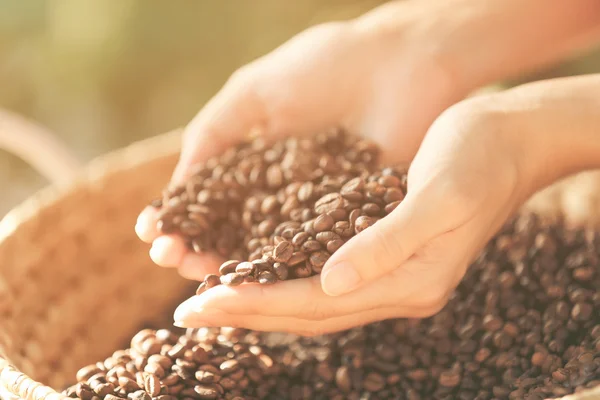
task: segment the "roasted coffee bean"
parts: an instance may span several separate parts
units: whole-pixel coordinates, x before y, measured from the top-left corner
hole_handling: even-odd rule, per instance
[[[247,276],[253,273],[255,269],[255,265],[257,265],[253,262],[244,262],[237,264],[235,268],[235,273],[236,273],[243,276]]]
[[[325,214],[322,214],[317,217],[313,223],[313,228],[317,233],[331,230],[332,229],[335,222],[333,218],[329,215]]]
[[[218,392],[217,386],[210,386],[205,384],[201,384],[194,387],[194,390],[197,395],[199,399],[217,399],[219,395],[219,390]]]
[[[305,183],[301,185],[298,191],[298,200],[302,202],[306,202],[312,199],[314,191],[314,184],[311,182],[305,182]]]
[[[273,265],[273,269],[275,274],[279,280],[287,280],[289,271],[287,265],[282,263],[276,263]]]
[[[343,208],[344,200],[342,196],[338,193],[330,193],[320,198],[315,204],[314,211],[318,214],[325,214],[334,210],[337,209]]]
[[[102,371],[99,367],[94,364],[81,368],[77,373],[76,376],[77,381],[86,381],[93,376],[98,373]]]
[[[311,265],[314,272],[316,273],[320,272],[323,267],[325,263],[329,258],[329,254],[326,252],[322,251],[318,251],[313,253],[312,253],[310,257],[309,256],[309,261]]]
[[[285,241],[278,244],[275,248],[273,252],[273,258],[275,262],[285,263],[289,261],[292,256],[294,252],[294,246],[291,242]]]
[[[244,275],[237,273],[230,273],[220,277],[220,279],[221,283],[230,286],[236,286],[241,284],[244,280]]]
[[[144,378],[144,390],[149,393],[152,397],[157,397],[160,392],[161,388],[159,379],[157,376],[150,373]]]
[[[322,249],[322,245],[319,241],[313,240],[307,240],[301,247],[302,250],[309,253],[314,251],[318,251]]]
[[[329,241],[326,246],[327,251],[331,254],[332,254],[338,250],[344,243],[345,242],[341,239],[336,239]]]
[[[221,275],[225,275],[236,271],[236,266],[241,262],[237,260],[230,260],[225,262],[219,267],[219,272]]]
[[[215,286],[219,284],[220,282],[219,278],[217,275],[213,274],[207,274],[204,279],[204,283],[206,286],[206,288],[210,288]]]
[[[368,216],[361,216],[356,219],[355,226],[355,231],[357,234],[368,228],[374,224],[375,220],[372,218]]]
[[[275,274],[269,271],[262,271],[258,276],[258,282],[261,284],[272,284],[276,282],[277,278]]]

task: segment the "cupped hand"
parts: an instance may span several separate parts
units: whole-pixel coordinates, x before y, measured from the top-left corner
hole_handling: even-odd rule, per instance
[[[454,82],[435,52],[436,46],[430,46],[427,32],[414,28],[416,22],[407,17],[395,24],[393,29],[377,25],[378,12],[374,12],[354,21],[320,25],[303,32],[272,52],[235,72],[219,93],[208,103],[185,129],[180,160],[173,176],[173,183],[182,182],[188,176],[193,165],[221,152],[229,146],[257,133],[269,139],[286,135],[305,135],[336,126],[372,139],[385,149],[383,156],[387,162],[405,162],[413,158],[427,129],[440,112],[465,95],[459,84]],[[136,230],[139,237],[152,245],[150,256],[156,264],[166,267],[177,267],[184,277],[201,280],[206,273],[214,272],[221,260],[213,254],[198,255],[188,252],[182,240],[174,236],[160,236],[156,226],[157,211],[149,207],[139,217]]]
[[[304,279],[280,282],[274,285],[244,285],[237,287],[217,286],[185,302],[174,314],[180,326],[232,326],[271,331],[290,331],[306,335],[316,335],[394,317],[423,317],[432,315],[441,309],[465,273],[468,264],[486,242],[530,193],[532,185],[528,170],[526,143],[518,137],[513,116],[498,108],[500,95],[466,100],[448,109],[431,126],[409,170],[407,197],[392,213],[350,240],[329,259],[320,276]]]

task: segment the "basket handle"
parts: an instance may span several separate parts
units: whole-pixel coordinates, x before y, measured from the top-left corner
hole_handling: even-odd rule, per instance
[[[0,109],[0,148],[20,158],[51,182],[55,183],[71,179],[81,170],[82,164],[54,134],[44,127],[7,110]]]

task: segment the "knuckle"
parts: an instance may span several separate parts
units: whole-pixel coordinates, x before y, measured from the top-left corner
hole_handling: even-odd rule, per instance
[[[403,244],[399,241],[397,235],[394,235],[393,232],[389,232],[389,229],[384,229],[376,224],[371,228],[377,248],[377,251],[374,252],[376,265],[375,264],[376,269],[383,269],[387,270],[392,268],[395,264],[394,263],[403,259],[405,252]]]
[[[260,70],[255,62],[241,67],[232,73],[226,84],[227,87],[234,88],[237,90],[253,91],[258,86],[258,82],[260,75]]]

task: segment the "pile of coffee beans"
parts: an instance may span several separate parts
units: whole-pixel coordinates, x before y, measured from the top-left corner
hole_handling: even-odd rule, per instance
[[[466,276],[442,311],[431,318],[416,320],[399,319],[380,322],[320,338],[298,338],[279,360],[287,367],[286,374],[297,379],[279,381],[278,393],[294,393],[280,398],[303,399],[395,399],[421,400],[432,399],[487,400],[491,399],[536,400],[556,398],[600,385],[600,233],[589,230],[567,228],[559,222],[543,221],[533,215],[524,215],[507,224],[471,265]]]
[[[64,392],[67,396],[89,400],[97,399],[116,400],[127,398],[133,400],[175,400],[180,398],[197,399],[262,399],[271,392],[278,374],[277,367],[265,349],[257,344],[224,342],[220,344],[214,336],[197,341],[188,335],[177,335],[167,329],[156,330],[144,329],[134,336],[129,349],[116,351],[112,356],[101,362],[84,367],[77,372],[76,377],[79,383],[69,388]]]
[[[321,337],[305,338],[282,334],[262,333],[230,328],[189,330],[181,336],[165,330],[140,332],[132,341],[130,349],[119,351],[105,361],[83,368],[77,375],[78,384],[66,391],[68,395],[86,400],[152,399],[157,400],[193,399],[257,399],[374,400],[385,399],[428,400],[489,400],[493,399],[534,400],[556,398],[600,385],[600,231],[566,228],[560,221],[544,221],[532,215],[523,215],[508,223],[471,265],[465,277],[443,310],[431,318],[388,320]]]
[[[193,251],[215,250],[230,260],[222,265],[218,275],[207,275],[198,291],[220,284],[235,286],[247,282],[271,284],[279,280],[302,278],[318,274],[329,257],[351,237],[369,227],[388,214],[402,201],[406,193],[406,171],[399,168],[381,168],[378,164],[378,149],[374,144],[336,130],[308,139],[292,138],[278,141],[269,146],[260,140],[244,143],[199,166],[186,184],[165,191],[162,198],[152,203],[161,209],[157,227],[164,233],[180,233]]]
[[[509,399],[539,400],[555,398],[600,385],[600,231],[567,227],[559,220],[546,220],[524,213],[508,222],[474,261],[446,307],[432,318],[382,321],[335,334],[312,338],[227,328],[190,330],[181,335],[167,330],[144,330],[135,336],[129,349],[117,351],[108,360],[83,368],[77,375],[77,384],[64,393],[85,400],[265,399],[402,400],[476,400]],[[398,168],[381,168],[376,146],[335,130],[310,139],[288,139],[268,145],[258,139],[241,145],[199,167],[185,186],[170,188],[153,205],[160,209],[159,230],[182,235],[192,251],[216,251],[227,258],[218,275],[208,275],[198,290],[202,291],[219,284],[272,284],[279,280],[304,278],[319,273],[325,261],[351,237],[373,225],[400,204],[406,193],[406,171]]]

